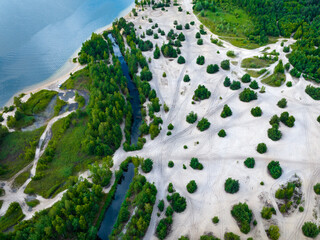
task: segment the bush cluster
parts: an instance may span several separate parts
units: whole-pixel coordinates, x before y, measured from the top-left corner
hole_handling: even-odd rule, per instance
[[[251,109],[251,114],[255,117],[260,117],[262,115],[262,111],[260,107],[257,106],[257,107]]]
[[[244,102],[249,102],[253,100],[256,100],[257,98],[257,93],[252,90],[248,88],[245,88],[239,95],[239,99]]]
[[[200,55],[200,56],[197,57],[196,63],[199,65],[203,65],[205,62],[205,57]]]
[[[233,207],[231,211],[232,216],[234,217],[238,224],[241,232],[246,234],[250,232],[250,224],[252,220],[252,211],[251,211],[246,203],[240,203],[238,204],[233,206]]]
[[[249,87],[255,90],[260,88],[259,87],[259,86],[256,80],[254,80],[250,83]]]
[[[184,82],[190,82],[190,78],[188,74],[186,74],[183,79]]]
[[[233,194],[239,191],[239,181],[237,180],[231,179],[233,178],[228,178],[225,182],[225,190],[228,194],[229,193]]]
[[[226,77],[223,84],[225,87],[229,87],[231,84],[230,78],[228,77]]]
[[[230,68],[230,61],[228,60],[225,60],[221,61],[221,65],[220,63],[221,68],[225,70],[229,70]]]
[[[209,119],[203,118],[198,122],[197,127],[200,131],[204,131],[208,129],[210,126],[210,122],[207,120]]]
[[[189,113],[186,117],[186,121],[191,124],[192,124],[197,121],[197,114],[192,111],[192,112]]]
[[[230,89],[233,90],[237,90],[241,88],[241,84],[240,81],[237,81],[233,80],[230,86]]]
[[[232,112],[230,108],[227,104],[225,104],[223,110],[220,115],[222,118],[226,118],[232,115]]]
[[[150,158],[146,158],[148,159],[143,160],[141,164],[141,169],[142,169],[144,173],[148,173],[152,170],[153,166],[153,162]]]
[[[198,158],[195,158],[193,157],[190,162],[190,167],[191,167],[196,170],[201,170],[203,169],[203,165],[199,162]]]
[[[213,74],[219,71],[219,66],[216,64],[212,65],[214,64],[211,64],[207,66],[207,73],[212,74]]]
[[[302,227],[302,231],[304,235],[308,237],[313,238],[317,237],[319,233],[319,229],[315,223],[309,222],[305,222],[303,226]]]
[[[196,180],[191,180],[187,185],[186,187],[188,192],[190,193],[194,193],[197,189],[197,185],[195,181]]]
[[[267,167],[270,174],[274,179],[278,179],[282,174],[282,169],[278,161],[271,161],[268,165]]]
[[[284,98],[282,98],[282,99],[278,101],[277,106],[281,108],[285,108],[287,105],[287,100]]]
[[[268,136],[271,140],[276,141],[280,140],[282,136],[282,134],[280,130],[279,129],[279,125],[277,124],[273,124],[271,128],[269,128],[267,132],[268,134]]]
[[[258,153],[262,154],[266,152],[267,151],[267,147],[265,143],[260,143],[257,145],[257,149],[256,149]]]
[[[197,101],[207,99],[211,96],[211,92],[203,85],[199,85],[197,89],[196,89],[194,93],[193,100]]]
[[[248,158],[244,161],[244,165],[249,168],[254,168],[255,164],[255,159],[251,157]]]
[[[294,126],[295,120],[296,119],[292,116],[290,116],[288,112],[283,112],[280,116],[280,121],[290,128]]]
[[[251,82],[251,76],[247,73],[243,75],[241,79],[241,80],[243,83],[247,83]]]
[[[223,138],[224,137],[226,136],[226,133],[224,129],[222,129],[218,132],[218,136]]]

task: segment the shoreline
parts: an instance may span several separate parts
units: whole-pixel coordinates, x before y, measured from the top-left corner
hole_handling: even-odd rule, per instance
[[[16,92],[4,105],[0,107],[0,109],[6,106],[8,107],[13,104],[14,97],[23,93],[26,95],[22,98],[25,102],[30,94],[30,93],[37,92],[43,89],[54,90],[58,89],[60,84],[64,82],[70,77],[70,73],[74,73],[79,70],[85,67],[85,65],[81,65],[77,62],[78,63],[73,63],[73,58],[77,57],[81,49],[81,45],[66,61],[65,63],[48,78],[38,83],[29,86],[20,91]],[[131,12],[131,9],[135,7],[135,1],[129,6],[120,12],[118,16],[110,23],[102,27],[97,29],[93,32],[98,34],[102,34],[103,32],[112,28],[112,24],[115,19],[123,17],[126,19],[128,19]],[[86,39],[86,40],[90,39],[91,35]]]

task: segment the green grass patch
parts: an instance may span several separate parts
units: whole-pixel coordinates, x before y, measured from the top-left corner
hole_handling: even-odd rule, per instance
[[[247,69],[246,71],[251,77],[256,78],[257,78],[266,72],[268,71],[265,69],[261,69],[260,71],[250,70]]]
[[[14,225],[16,224],[25,217],[19,204],[20,203],[14,202],[12,203],[11,203],[5,215],[0,218],[0,231],[2,232]]]
[[[26,203],[28,206],[33,208],[34,207],[38,205],[39,203],[40,205],[40,201],[37,199],[33,199],[35,200],[27,201],[26,202]]]
[[[46,90],[42,90],[40,91],[30,95],[32,96],[26,101],[26,102],[22,104],[21,108],[23,112],[27,115],[30,115],[37,114],[45,110],[48,105],[52,99],[53,97],[57,95],[57,92],[55,91]]]
[[[286,80],[286,78],[285,74],[281,73],[274,73],[269,76],[263,79],[261,82],[270,86],[277,87],[281,86]]]
[[[63,106],[67,105],[67,102],[66,102],[58,97],[57,98],[56,105],[54,107],[54,116],[58,116],[60,111],[61,111],[61,110]]]
[[[242,68],[263,68],[268,67],[273,63],[276,61],[276,60],[264,58],[265,59],[260,58],[256,56],[252,58],[246,58],[242,60],[241,65]]]
[[[262,46],[255,42],[248,39],[246,33],[250,32],[254,28],[254,24],[252,20],[248,14],[243,10],[235,7],[231,9],[227,10],[217,7],[216,12],[208,11],[209,10],[204,11],[204,16],[199,13],[200,12],[195,12],[200,22],[210,29],[210,31],[220,36],[221,39],[229,42],[233,45],[239,47],[249,49],[254,49]],[[263,45],[274,43],[276,39],[270,37],[269,42]]]
[[[2,188],[0,188],[0,197],[5,195],[5,190]]]
[[[87,117],[77,119],[75,113],[74,115],[58,120],[52,127],[52,137],[44,154],[39,160],[35,176],[25,189],[26,193],[34,192],[46,198],[48,198],[62,191],[68,187],[68,177],[75,176],[79,171],[87,169],[88,164],[94,162],[97,158],[84,154],[82,150],[81,143],[85,136]]]
[[[6,135],[0,145],[0,179],[3,180],[8,179],[25,167],[34,160],[35,151],[39,141],[41,135],[46,127],[42,127],[33,131],[19,132],[11,132]]]
[[[32,168],[27,169],[27,170],[23,172],[14,179],[13,186],[15,188],[20,188],[26,181],[30,176],[30,169]]]
[[[88,67],[85,68],[80,70],[71,75],[70,78],[63,83],[60,88],[63,89],[69,89],[84,90],[88,90],[91,80],[89,76],[89,71]]]

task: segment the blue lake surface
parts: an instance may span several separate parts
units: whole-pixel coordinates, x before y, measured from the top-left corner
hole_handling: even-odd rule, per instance
[[[43,82],[59,70],[67,61],[72,62],[71,57],[74,52],[81,47],[82,42],[89,38],[92,32],[113,22],[123,10],[127,9],[135,1],[131,0],[21,0],[0,0],[0,7],[0,106],[3,106],[13,95],[22,90],[33,85]]]

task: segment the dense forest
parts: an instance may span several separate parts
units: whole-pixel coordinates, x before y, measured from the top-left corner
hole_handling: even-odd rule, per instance
[[[219,1],[211,0],[194,0],[194,10],[205,16],[207,11],[212,12],[222,11],[230,13],[235,13],[236,17],[240,17],[237,12],[237,8],[245,11],[252,19],[254,23],[254,28],[248,28],[245,34],[248,40],[262,45],[268,42],[270,36],[275,37],[283,36],[284,37],[292,37],[298,41],[292,47],[292,52],[288,55],[290,63],[295,67],[297,71],[304,73],[304,77],[320,82],[320,51],[318,47],[320,43],[320,3],[316,0],[276,0],[272,1],[266,0],[223,0]],[[225,21],[222,27],[230,27],[229,23]]]

